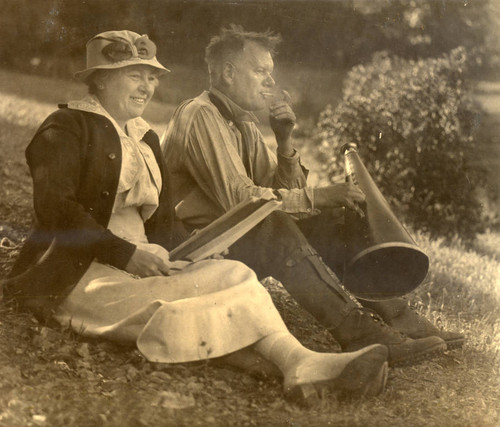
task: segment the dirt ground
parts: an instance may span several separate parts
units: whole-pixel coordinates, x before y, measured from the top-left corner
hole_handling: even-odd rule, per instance
[[[245,373],[213,363],[196,363],[181,365],[150,364],[137,350],[105,342],[84,340],[70,332],[44,327],[28,314],[16,313],[4,307],[0,311],[0,426],[190,426],[194,425],[235,426],[269,425],[290,426],[404,426],[497,426],[499,420],[498,369],[493,360],[470,342],[461,350],[456,350],[412,367],[390,369],[387,391],[379,397],[359,400],[339,400],[328,395],[313,408],[303,408],[288,403],[282,398],[280,378]],[[291,330],[306,345],[319,351],[339,351],[338,347],[325,330],[297,306],[276,282],[268,280],[266,284]],[[6,259],[2,250],[2,263]]]

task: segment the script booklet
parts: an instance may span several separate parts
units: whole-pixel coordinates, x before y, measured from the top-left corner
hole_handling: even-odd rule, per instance
[[[179,260],[198,261],[224,251],[272,212],[276,210],[281,206],[282,202],[277,200],[267,200],[255,197],[253,197],[245,201],[241,202],[212,223],[193,235],[187,240],[170,252],[170,260],[173,261]]]

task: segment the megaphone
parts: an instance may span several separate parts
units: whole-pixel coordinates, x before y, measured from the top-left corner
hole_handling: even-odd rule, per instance
[[[408,232],[396,217],[359,157],[356,144],[345,144],[341,149],[345,162],[346,181],[358,186],[364,192],[366,199],[363,207],[364,217],[353,210],[346,209],[345,217],[346,239],[346,252],[343,281],[345,287],[357,297],[369,300],[384,300],[402,296],[410,292],[420,285],[426,276],[429,268],[429,258],[416,244]]]

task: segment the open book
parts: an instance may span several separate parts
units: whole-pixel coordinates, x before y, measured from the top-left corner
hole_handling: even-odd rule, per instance
[[[192,236],[187,240],[170,252],[170,261],[182,260],[197,261],[222,252],[235,242],[272,212],[280,207],[282,202],[275,200],[266,200],[254,197],[240,203],[213,222]]]

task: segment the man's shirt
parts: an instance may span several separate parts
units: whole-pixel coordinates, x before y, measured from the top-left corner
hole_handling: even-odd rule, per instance
[[[176,109],[167,130],[166,141],[162,149],[173,180],[172,184],[177,217],[192,228],[202,227],[213,221],[240,202],[253,196],[268,199],[280,198],[283,202],[282,211],[295,214],[302,213],[308,214],[313,211],[313,190],[306,185],[307,170],[302,166],[297,151],[290,157],[280,155],[276,156],[265,143],[263,135],[256,126],[257,119],[254,114],[242,109],[219,91],[212,88],[209,92],[205,91],[198,97],[185,101]]]

